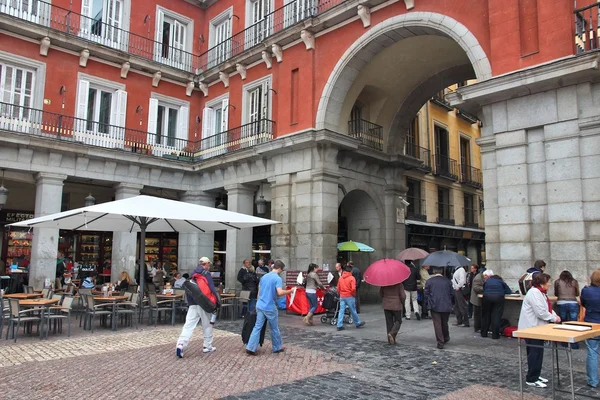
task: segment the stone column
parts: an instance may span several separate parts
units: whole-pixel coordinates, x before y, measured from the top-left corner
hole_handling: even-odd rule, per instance
[[[199,258],[205,256],[212,260],[214,249],[214,232],[200,233],[202,232],[195,232],[191,233],[180,233],[178,243],[178,271],[182,273],[190,273],[198,264]],[[215,204],[215,196],[211,194],[200,191],[187,191],[181,196],[180,200],[189,203],[214,208]]]
[[[139,256],[137,252],[137,232],[130,233],[128,232],[115,231],[113,234],[113,240],[111,266],[111,281],[113,282],[119,279],[119,276],[122,271],[127,271],[132,278],[136,280],[135,271],[135,261]],[[119,183],[114,186],[115,190],[115,200],[120,200],[140,195],[139,194],[144,185],[123,183]],[[140,265],[143,266],[143,259]]]
[[[53,283],[56,276],[56,263],[57,258],[59,230],[55,228],[34,228],[33,232],[31,262],[29,278],[29,285],[39,288],[43,287],[46,278],[50,278]],[[59,212],[61,211],[63,183],[68,176],[48,173],[37,173],[36,179],[35,218]]]
[[[380,259],[384,257],[394,259],[399,252],[406,248],[406,236],[405,213],[406,208],[399,198],[401,197],[406,200],[406,196],[408,188],[401,184],[391,184],[384,187],[384,201],[385,223],[384,231],[385,247],[382,255],[380,252]]]
[[[252,254],[252,240],[253,228],[245,228],[238,230],[228,230],[226,244],[226,266],[225,281],[228,288],[240,286],[236,279],[238,271],[241,267],[243,260],[247,258],[251,260]],[[254,194],[257,188],[238,184],[225,187],[228,197],[228,210],[249,215],[253,215],[254,205]]]
[[[271,227],[271,237],[272,241],[271,252],[271,259],[281,259],[286,265],[290,265],[291,260],[295,257],[294,247],[291,246],[291,227],[292,201],[294,197],[292,191],[293,187],[290,174],[284,174],[272,178],[269,181],[271,185],[271,219],[281,222]]]

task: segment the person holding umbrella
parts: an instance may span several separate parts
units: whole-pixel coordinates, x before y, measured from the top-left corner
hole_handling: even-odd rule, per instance
[[[443,274],[443,268],[439,267],[432,267],[433,275],[427,280],[424,291],[426,301],[431,312],[438,349],[443,349],[445,344],[450,341],[448,324],[450,313],[452,312],[454,296],[454,291],[451,283]]]

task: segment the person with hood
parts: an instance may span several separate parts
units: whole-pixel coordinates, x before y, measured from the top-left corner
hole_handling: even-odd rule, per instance
[[[530,273],[544,273],[546,268],[546,263],[542,260],[536,260],[533,267],[530,268],[525,272]]]
[[[453,308],[453,301],[455,297],[454,290],[451,282],[443,275],[444,269],[440,267],[433,267],[433,275],[427,280],[424,291],[425,298],[431,311],[435,335],[438,349],[443,349],[445,344],[450,341],[448,323],[450,314]]]
[[[547,292],[551,285],[551,279],[550,275],[543,273],[534,273],[533,278],[532,286],[524,297],[518,324],[518,330],[545,325],[549,323],[560,323],[562,319],[553,311],[551,302],[547,296]],[[525,339],[526,344],[528,369],[526,377],[526,385],[541,388],[546,388],[548,380],[540,376],[542,368],[544,351],[544,341],[536,339]]]
[[[188,311],[186,317],[186,321],[176,344],[176,356],[183,359],[183,353],[186,350],[197,324],[201,319],[203,336],[203,353],[211,353],[217,349],[213,345],[213,325],[211,321],[212,314],[208,312],[195,302],[192,296],[186,295],[188,306]],[[214,304],[218,304],[218,295],[211,275],[209,271],[211,264],[210,259],[206,257],[202,257],[199,261],[199,266],[195,268],[192,274],[192,280],[197,282],[203,294]]]
[[[349,308],[354,322],[357,328],[364,326],[365,322],[360,320],[356,310],[355,302],[356,288],[356,281],[352,273],[352,266],[346,265],[343,270],[343,273],[338,282],[338,290],[340,297],[340,301],[338,314],[337,329],[339,331],[344,330],[343,321],[346,307]]]
[[[410,275],[403,283],[405,294],[404,310],[406,315],[406,319],[409,320],[411,319],[411,302],[417,320],[421,320],[421,316],[419,312],[418,300],[417,295],[417,283],[420,278],[419,269],[414,265],[412,260],[405,260],[405,264],[409,267],[410,271]]]

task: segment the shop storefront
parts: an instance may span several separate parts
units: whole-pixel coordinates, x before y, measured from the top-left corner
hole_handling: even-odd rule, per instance
[[[177,272],[178,266],[178,233],[165,233],[156,232],[152,233],[147,233],[145,240],[145,250],[144,263],[154,263],[158,261],[161,261],[166,270],[166,274],[173,274]],[[138,233],[137,244],[138,253],[140,237]]]
[[[31,251],[32,233],[29,229],[23,228],[8,227],[7,225],[35,217],[32,211],[6,210],[0,210],[0,226],[3,231],[1,249],[1,259],[5,262],[7,267],[15,260],[18,259],[17,263],[22,267],[24,262],[28,264],[31,257]]]
[[[83,231],[75,231],[59,230],[59,238],[58,251],[62,252],[65,258],[73,261],[78,267],[78,271],[96,271],[101,278],[110,278],[111,266],[113,232]]]

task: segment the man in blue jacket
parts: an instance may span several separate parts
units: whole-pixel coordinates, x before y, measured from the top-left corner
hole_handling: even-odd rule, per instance
[[[439,267],[432,267],[433,274],[427,281],[424,290],[425,298],[432,315],[433,324],[437,342],[437,349],[443,349],[445,344],[450,341],[448,323],[450,314],[453,308],[454,292],[451,281],[443,275],[444,269]]]

